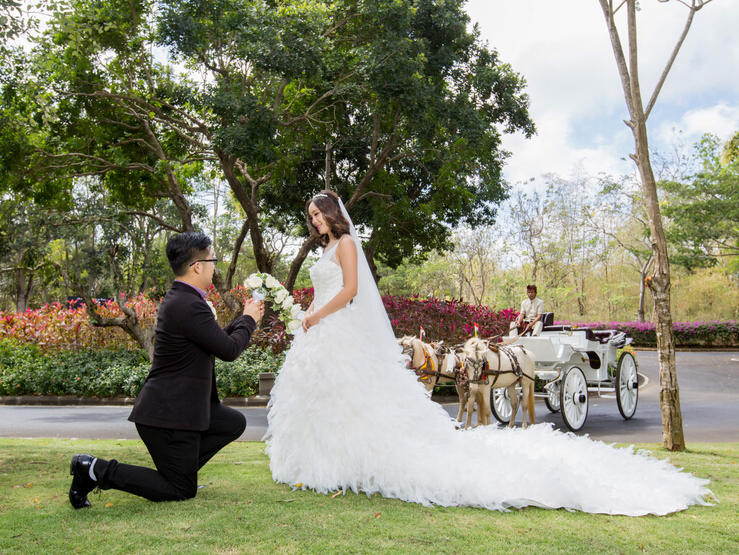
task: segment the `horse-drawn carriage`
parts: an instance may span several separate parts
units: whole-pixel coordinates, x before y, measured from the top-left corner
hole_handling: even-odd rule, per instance
[[[462,346],[446,350],[445,354],[436,346],[408,337],[400,340],[410,358],[409,366],[430,389],[445,382],[455,384],[460,399],[459,422],[466,409],[468,427],[475,402],[470,400],[470,389],[486,391],[484,403],[478,402],[478,422],[486,423],[486,414],[492,413],[499,422],[512,424],[511,419],[521,399],[524,410],[530,406],[530,421],[534,421],[533,396],[543,397],[547,408],[552,412],[561,412],[565,425],[572,431],[580,430],[585,423],[588,413],[590,392],[605,397],[615,392],[618,409],[625,420],[631,418],[635,412],[638,400],[638,380],[636,363],[632,354],[623,348],[632,342],[623,332],[551,325],[553,318],[548,312],[542,333],[537,336],[503,337],[503,346],[472,338]],[[543,393],[533,394],[533,379],[543,382]],[[527,393],[522,395],[522,384]]]
[[[544,392],[535,395],[543,398],[548,409],[552,412],[561,412],[564,423],[571,431],[581,430],[586,421],[589,405],[589,392],[605,397],[615,394],[618,410],[624,419],[632,418],[636,410],[638,399],[638,380],[636,363],[632,353],[622,349],[633,341],[625,333],[615,330],[596,330],[566,326],[545,325],[540,335],[519,337],[516,342],[532,352],[535,356],[536,378],[544,383]],[[510,397],[505,389],[493,389],[491,395],[491,409],[495,417],[502,423],[508,423],[511,415]],[[513,341],[512,337],[503,337],[504,342]]]

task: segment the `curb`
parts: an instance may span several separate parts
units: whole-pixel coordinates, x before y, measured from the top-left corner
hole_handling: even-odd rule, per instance
[[[739,346],[731,347],[723,346],[725,347],[712,347],[708,346],[704,347],[698,346],[686,346],[684,347],[676,347],[674,352],[734,352],[739,351]],[[654,352],[658,350],[656,347],[644,346],[632,346],[636,352],[637,351]]]
[[[63,406],[132,406],[137,398],[120,396],[114,397],[102,397],[55,396],[41,395],[22,395],[20,396],[0,396],[0,405]],[[224,405],[236,407],[266,407],[270,396],[256,396],[251,397],[227,397],[221,400]]]

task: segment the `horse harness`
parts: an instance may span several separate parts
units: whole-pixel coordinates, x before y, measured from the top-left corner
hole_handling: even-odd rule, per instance
[[[488,349],[498,354],[498,366],[497,370],[490,369],[486,356],[482,359],[468,359],[473,369],[473,377],[467,381],[470,383],[488,385],[488,376],[493,376],[493,380],[491,386],[494,388],[499,377],[504,374],[513,374],[517,377],[519,382],[524,376],[534,381],[533,376],[529,376],[522,370],[513,348],[509,347],[490,345]],[[501,359],[500,352],[510,361],[511,370],[501,370]]]

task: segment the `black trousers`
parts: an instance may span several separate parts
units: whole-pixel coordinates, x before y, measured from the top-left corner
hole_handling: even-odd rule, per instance
[[[197,473],[218,451],[241,435],[246,428],[246,419],[242,413],[218,403],[211,404],[211,420],[209,429],[201,432],[169,429],[136,424],[137,431],[145,444],[157,469],[148,468],[120,463],[114,459],[109,461],[98,459],[94,469],[101,489],[115,489],[128,492],[155,501],[183,500],[195,497],[197,490]]]

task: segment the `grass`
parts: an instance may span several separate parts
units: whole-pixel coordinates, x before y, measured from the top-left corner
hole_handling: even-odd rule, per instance
[[[155,504],[125,493],[110,490],[90,496],[93,507],[75,512],[67,502],[68,466],[72,453],[89,452],[135,464],[151,464],[142,442],[126,440],[98,441],[53,439],[0,439],[0,553],[161,553],[429,553],[739,553],[739,443],[693,444],[689,452],[670,454],[654,444],[638,445],[700,476],[710,478],[712,489],[721,502],[711,507],[698,506],[666,517],[620,517],[528,508],[507,513],[465,508],[430,508],[379,497],[349,494],[333,498],[272,483],[263,443],[238,443],[228,446],[200,473],[200,483],[205,485],[196,498],[185,502]]]

